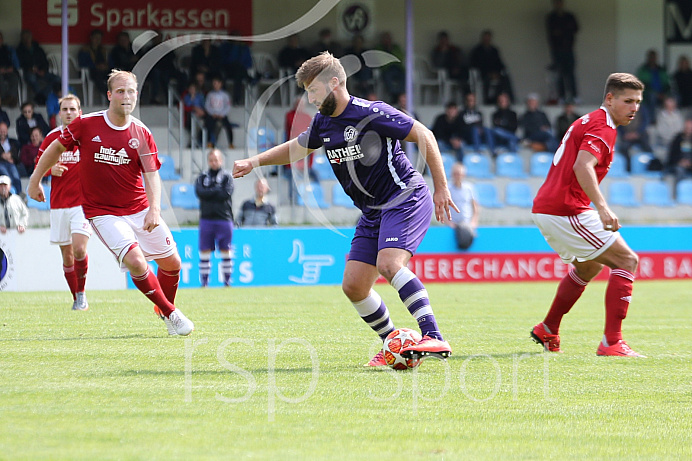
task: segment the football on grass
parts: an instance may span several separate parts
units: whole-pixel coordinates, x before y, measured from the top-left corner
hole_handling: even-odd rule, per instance
[[[392,368],[396,370],[403,370],[417,367],[420,363],[420,359],[407,359],[401,355],[401,350],[405,347],[415,344],[421,341],[422,337],[418,332],[407,328],[401,328],[393,331],[387,336],[383,344],[383,352],[386,363]]]

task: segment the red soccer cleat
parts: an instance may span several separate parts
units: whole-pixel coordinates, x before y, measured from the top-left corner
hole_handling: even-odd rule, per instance
[[[629,347],[625,341],[619,340],[618,342],[610,346],[604,346],[601,341],[597,350],[597,356],[614,356],[633,357],[646,358],[646,356],[640,354],[634,351]]]
[[[420,342],[402,348],[400,354],[406,358],[421,358],[436,357],[441,359],[445,359],[451,355],[452,351],[448,342],[430,337],[426,335]]]
[[[550,334],[546,331],[543,323],[539,323],[532,329],[531,334],[532,339],[537,343],[544,346],[545,351],[562,353],[560,346],[560,339],[559,335],[555,334]]]
[[[368,363],[363,366],[368,367],[374,367],[387,366],[383,351],[381,349]]]

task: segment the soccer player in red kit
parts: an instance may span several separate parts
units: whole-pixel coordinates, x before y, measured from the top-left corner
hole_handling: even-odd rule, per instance
[[[73,310],[87,310],[89,306],[85,294],[85,285],[88,266],[87,244],[91,233],[91,227],[82,210],[82,196],[78,170],[79,162],[79,148],[72,150],[66,150],[61,154],[58,162],[50,170],[51,182],[50,215],[51,225],[50,242],[59,246],[61,251],[64,275],[73,297]],[[40,147],[36,162],[38,163],[46,148],[61,135],[62,129],[81,114],[81,107],[79,98],[71,93],[59,100],[59,117],[61,125],[49,132]]]
[[[550,170],[534,201],[532,216],[547,242],[560,256],[565,263],[571,263],[573,267],[560,283],[554,300],[544,321],[536,325],[531,332],[531,337],[548,351],[561,352],[559,330],[561,321],[579,298],[587,285],[601,270],[605,264],[611,269],[605,296],[606,318],[604,336],[597,349],[597,355],[612,356],[644,357],[631,349],[622,338],[621,327],[630,303],[635,270],[638,264],[638,256],[629,247],[617,231],[621,227],[617,217],[610,209],[598,186],[607,173],[613,158],[617,126],[629,124],[634,118],[641,104],[644,84],[632,74],[613,73],[607,79],[603,104],[599,109],[581,117],[570,126],[554,156]]]
[[[156,144],[150,131],[143,123],[131,115],[136,105],[138,93],[136,76],[130,72],[114,70],[108,78],[108,92],[109,106],[107,110],[79,116],[64,128],[59,138],[46,149],[30,179],[28,192],[33,199],[40,201],[46,200],[39,179],[57,162],[63,151],[79,146],[80,154],[79,170],[83,197],[82,208],[96,235],[110,250],[124,270],[129,270],[134,284],[146,297],[154,303],[170,334],[187,335],[193,331],[195,325],[173,304],[178,285],[181,262],[171,232],[160,216],[161,183],[158,171],[161,164],[158,158]],[[147,260],[154,259],[158,265],[158,276],[150,272]]]

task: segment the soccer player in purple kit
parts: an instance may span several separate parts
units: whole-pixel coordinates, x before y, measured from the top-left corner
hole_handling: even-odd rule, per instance
[[[412,271],[407,268],[407,264],[428,230],[433,210],[438,221],[451,220],[450,208],[459,211],[451,198],[436,141],[431,131],[422,124],[385,103],[378,101],[369,101],[350,96],[346,88],[346,74],[339,60],[326,51],[304,62],[296,74],[297,84],[306,90],[309,102],[319,110],[308,129],[297,137],[250,158],[236,161],[233,170],[234,179],[245,176],[258,166],[287,164],[307,156],[314,150],[324,146],[333,171],[344,190],[363,213],[357,225],[343,276],[342,289],[363,319],[383,340],[395,329],[386,305],[372,287],[380,274],[397,290],[402,301],[419,325],[423,338],[418,344],[401,349],[406,357],[429,356],[445,358],[451,354],[451,348],[440,332],[424,285]],[[413,167],[400,146],[401,140],[416,143],[430,170],[435,190],[432,197],[424,179]],[[387,365],[381,351],[366,364],[373,367]]]

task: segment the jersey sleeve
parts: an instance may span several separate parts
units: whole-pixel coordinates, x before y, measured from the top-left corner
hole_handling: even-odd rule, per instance
[[[594,127],[585,131],[580,145],[578,150],[584,150],[591,153],[593,155],[600,161],[611,149],[607,141],[609,139],[608,132],[600,127]]]
[[[134,147],[137,151],[142,171],[146,173],[157,171],[161,168],[161,163],[158,157],[158,149],[152,133],[147,129],[142,126],[136,125],[131,132],[132,137],[129,143],[134,143],[129,147]]]
[[[370,127],[382,136],[400,140],[402,140],[408,136],[414,124],[414,119],[389,105],[385,103],[374,103],[370,108]]]
[[[321,148],[323,144],[321,139],[316,128],[318,118],[317,114],[313,119],[310,125],[307,130],[302,133],[298,135],[297,139],[300,146],[310,149],[316,149]]]

